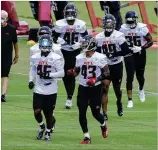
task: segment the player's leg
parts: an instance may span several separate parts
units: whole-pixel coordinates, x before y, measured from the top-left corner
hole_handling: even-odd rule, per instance
[[[82,143],[79,144],[89,144],[91,143],[91,139],[89,134],[88,131],[87,121],[86,114],[88,106],[88,101],[87,92],[87,88],[80,85],[79,84],[78,91],[77,100],[77,104],[79,112],[79,122],[84,135],[84,140],[80,142]]]
[[[74,93],[75,87],[75,77],[71,76],[68,76],[67,74],[67,70],[74,68],[76,60],[76,56],[80,53],[80,50],[72,51],[68,51],[62,50],[63,56],[65,60],[65,64],[64,68],[65,72],[65,76],[63,78],[64,85],[67,93],[67,98],[66,103],[65,105],[67,109],[70,109],[72,106],[72,97]]]
[[[2,79],[1,86],[2,87],[1,94],[1,102],[6,102],[6,97],[5,96],[7,92],[9,79],[9,74],[11,66],[11,63],[6,62],[2,61],[1,70],[1,81]]]
[[[107,127],[105,122],[104,117],[100,112],[101,105],[102,99],[102,89],[101,85],[99,85],[97,86],[91,87],[90,90],[90,103],[91,111],[93,116],[100,124],[101,129],[102,133],[102,135],[105,139],[108,135]]]
[[[43,95],[37,93],[33,93],[33,104],[34,116],[36,120],[39,124],[39,126],[40,128],[36,137],[37,139],[41,139],[43,136],[43,134],[45,130],[45,125],[43,121],[43,117],[41,111],[42,111],[42,107]]]
[[[50,135],[52,127],[53,119],[54,119],[53,114],[54,109],[55,109],[57,94],[52,94],[50,95],[46,95],[44,100],[43,103],[43,112],[46,120],[46,124],[47,128],[45,134],[45,139],[46,141],[50,141],[51,138]]]
[[[138,81],[139,85],[139,90],[138,88],[139,92],[139,97],[141,102],[144,102],[145,100],[145,95],[143,87],[144,88],[145,79],[144,75],[146,63],[146,51],[144,50],[142,50],[141,53],[136,53],[134,56],[135,65],[136,77]]]
[[[108,93],[111,80],[110,79],[106,80],[108,79],[102,81],[102,108],[104,119],[104,120],[108,120],[107,110],[108,100]]]
[[[133,54],[132,56],[124,57],[125,66],[126,72],[126,89],[128,98],[128,102],[127,106],[128,108],[132,108],[133,107],[132,92],[133,86],[134,72],[134,61]]]
[[[123,74],[123,64],[122,62],[118,64],[111,66],[113,67],[112,71],[113,70],[111,73],[112,79],[113,88],[117,99],[116,103],[117,105],[117,112],[119,116],[122,116],[123,114],[122,98],[122,93],[121,86]]]

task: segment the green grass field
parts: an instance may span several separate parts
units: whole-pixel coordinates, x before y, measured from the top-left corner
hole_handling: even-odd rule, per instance
[[[32,92],[28,88],[29,57],[29,48],[26,44],[27,40],[19,40],[20,57],[19,62],[17,65],[12,66],[10,77],[10,82],[7,97],[7,103],[3,103],[1,108],[2,108],[1,114],[2,118],[2,150],[134,150],[157,150],[157,85],[157,51],[154,49],[149,49],[147,53],[146,80],[145,86],[146,94],[146,103],[139,102],[137,90],[138,85],[135,79],[134,84],[134,93],[133,97],[134,103],[134,109],[126,109],[127,100],[126,91],[124,90],[125,86],[125,72],[124,74],[124,78],[122,86],[123,90],[124,117],[119,118],[116,112],[116,107],[115,103],[116,99],[112,88],[110,89],[108,111],[109,119],[107,123],[109,130],[109,135],[107,139],[102,138],[99,124],[92,116],[89,109],[87,114],[89,131],[92,139],[92,144],[88,145],[80,145],[79,142],[84,138],[78,121],[78,112],[76,104],[77,84],[75,94],[73,98],[73,108],[69,110],[64,109],[66,95],[64,87],[62,82],[59,82],[59,90],[56,109],[55,110],[55,115],[57,120],[55,132],[52,135],[52,140],[49,142],[45,142],[44,140],[38,141],[35,137],[38,129],[38,125],[34,119],[32,108]],[[32,28],[39,26],[35,20],[34,22],[28,2],[16,2],[17,10],[21,20],[27,20]],[[83,11],[83,2],[75,2],[79,8],[79,16],[88,22],[88,26],[90,27],[90,22],[88,21],[87,12]],[[152,24],[156,19],[156,15],[152,12],[155,2],[146,2]],[[99,7],[95,3],[95,9],[99,17]],[[124,15],[124,11],[128,9],[126,8],[122,10],[122,15]]]

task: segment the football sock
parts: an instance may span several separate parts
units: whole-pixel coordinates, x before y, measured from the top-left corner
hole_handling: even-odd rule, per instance
[[[51,129],[46,129],[46,132],[50,132]]]
[[[4,98],[5,98],[5,94],[0,95]]]
[[[84,136],[90,139],[90,137],[89,133],[84,133]]]
[[[68,95],[67,99],[71,100],[72,99],[72,95]]]
[[[132,100],[132,98],[130,97],[128,97],[128,101]]]
[[[39,124],[41,129],[44,129],[45,127],[43,121],[40,123]]]

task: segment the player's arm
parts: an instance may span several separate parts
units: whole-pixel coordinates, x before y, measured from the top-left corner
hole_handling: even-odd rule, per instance
[[[29,89],[33,89],[34,86],[34,82],[33,81],[35,80],[36,74],[36,68],[31,58],[30,62],[30,66],[29,79]]]
[[[64,65],[63,58],[60,57],[60,58],[55,61],[55,64],[56,72],[52,73],[49,73],[49,77],[56,78],[60,78],[64,77],[65,73],[64,72]]]
[[[153,44],[152,37],[150,33],[148,32],[146,36],[144,36],[145,41],[146,39],[146,44],[141,47],[142,49],[146,49],[152,46]]]
[[[101,69],[102,74],[96,79],[96,82],[101,81],[107,78],[110,74],[109,68],[108,65],[106,65],[102,68]]]

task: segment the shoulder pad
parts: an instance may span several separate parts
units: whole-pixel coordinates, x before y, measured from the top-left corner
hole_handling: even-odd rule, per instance
[[[142,28],[147,26],[147,25],[143,23],[139,23],[137,24],[139,28]]]
[[[30,50],[39,49],[39,43],[36,44],[31,47],[30,46]]]

